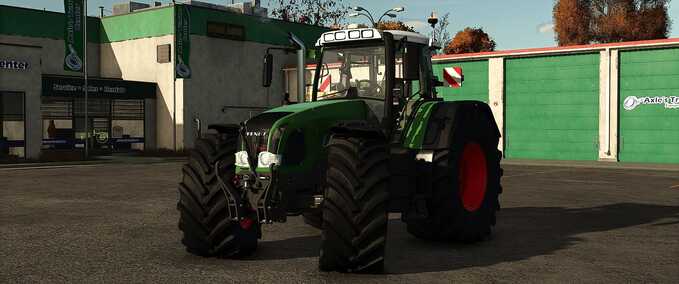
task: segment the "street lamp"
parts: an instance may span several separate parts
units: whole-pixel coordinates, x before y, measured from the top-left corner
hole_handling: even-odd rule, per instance
[[[364,8],[359,6],[354,6],[356,7],[351,7],[351,9],[356,12],[348,14],[349,17],[357,17],[362,15],[363,16],[367,17],[370,21],[373,27],[376,28],[378,23],[386,16],[391,18],[395,18],[397,15],[391,12],[393,12],[397,13],[405,11],[405,7],[397,7],[390,9],[386,11],[379,17],[377,21],[375,21],[372,15],[369,11]]]

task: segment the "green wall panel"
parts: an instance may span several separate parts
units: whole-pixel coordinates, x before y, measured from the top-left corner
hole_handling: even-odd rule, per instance
[[[461,88],[450,88],[444,81],[445,87],[437,87],[438,96],[443,98],[445,101],[468,100],[476,100],[488,103],[488,91],[488,60],[481,61],[456,62],[438,63],[433,63],[433,73],[443,82],[443,69],[449,67],[462,67],[463,74],[465,79]]]
[[[174,15],[172,7],[168,6],[163,8],[153,9],[127,14],[103,18],[101,28],[102,43],[106,43],[133,39],[162,36],[174,33]]]
[[[0,5],[0,34],[8,35],[43,38],[60,39],[64,38],[65,19],[63,13],[54,12],[32,9]],[[100,18],[88,17],[88,42],[98,42],[100,38]]]
[[[599,54],[585,54],[583,55],[570,55],[507,59],[505,63],[505,152],[506,158],[564,160],[598,160],[598,128]]]
[[[288,38],[288,32],[292,32],[307,44],[307,47],[312,48],[317,40],[323,32],[329,31],[329,29],[324,27],[300,24],[273,19],[234,13],[193,6],[190,7],[191,23],[191,34],[206,35],[208,22],[215,22],[232,24],[244,26],[246,30],[245,35],[247,41],[286,46],[290,45]]]
[[[679,48],[620,52],[619,95],[620,99],[619,116],[619,160],[626,162],[679,163],[679,108],[671,108],[663,104],[641,104],[627,111],[623,106],[625,100],[632,96],[639,98],[646,97],[679,97]]]

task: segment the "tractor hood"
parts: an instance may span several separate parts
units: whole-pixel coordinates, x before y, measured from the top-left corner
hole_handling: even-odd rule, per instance
[[[278,112],[282,112],[295,113],[308,110],[326,107],[330,105],[346,103],[353,100],[325,100],[321,101],[309,102],[287,105],[271,109],[264,113]]]
[[[284,155],[283,160],[294,161],[302,163],[306,162],[305,158],[294,160],[295,155],[301,155],[306,152],[314,152],[314,157],[320,151],[323,143],[329,133],[329,129],[339,121],[346,120],[366,120],[368,108],[363,100],[326,100],[282,106],[264,112],[248,120],[245,125],[246,130],[245,134],[252,151],[256,155],[261,152],[266,151]]]

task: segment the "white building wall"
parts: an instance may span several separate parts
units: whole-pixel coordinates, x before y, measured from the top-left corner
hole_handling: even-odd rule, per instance
[[[286,54],[278,50],[272,50],[274,61],[272,84],[269,88],[262,87],[263,59],[267,48],[274,46],[254,42],[238,41],[194,35],[191,38],[191,46],[190,65],[192,69],[192,75],[190,79],[183,80],[183,146],[188,148],[192,147],[196,134],[195,118],[200,119],[203,132],[211,124],[218,124],[239,123],[268,108],[281,105],[286,84],[283,74],[283,66],[295,63],[295,53]]]
[[[181,133],[180,129],[174,127],[174,116],[176,109],[181,108],[180,99],[175,107],[175,96],[181,92],[181,88],[174,89],[173,63],[157,63],[157,45],[172,44],[174,40],[174,35],[166,35],[166,36],[136,39],[110,43],[101,44],[101,77],[121,78],[125,80],[152,82],[157,83],[155,109],[150,109],[153,105],[146,102],[146,112],[155,113],[155,123],[153,128],[145,127],[147,144],[147,148],[157,147],[167,149],[175,149],[175,139],[173,133],[176,128],[177,133]],[[182,148],[179,143],[176,148]],[[151,134],[147,131],[156,131]]]

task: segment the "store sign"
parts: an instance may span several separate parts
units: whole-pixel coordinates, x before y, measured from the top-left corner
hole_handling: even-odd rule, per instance
[[[175,55],[176,61],[175,68],[176,78],[191,78],[191,70],[189,66],[190,46],[190,20],[189,5],[175,5]]]
[[[83,62],[82,58],[83,52],[83,42],[84,30],[83,26],[84,22],[83,9],[84,4],[83,0],[64,0],[65,20],[64,32],[65,38],[64,42],[65,44],[64,70],[68,71],[81,72],[83,71]]]
[[[140,99],[156,97],[156,84],[154,83],[131,81],[107,79],[88,79],[88,95],[92,98],[99,98]],[[76,97],[80,97],[84,96],[84,83],[82,78],[55,76],[43,76],[42,83],[43,96]]]
[[[634,110],[641,105],[663,105],[667,109],[679,109],[679,96],[666,96],[644,97],[628,96],[623,103],[623,108],[628,111]]]
[[[28,70],[30,67],[29,63],[25,61],[19,61],[11,59],[0,59],[0,69],[17,70]]]

